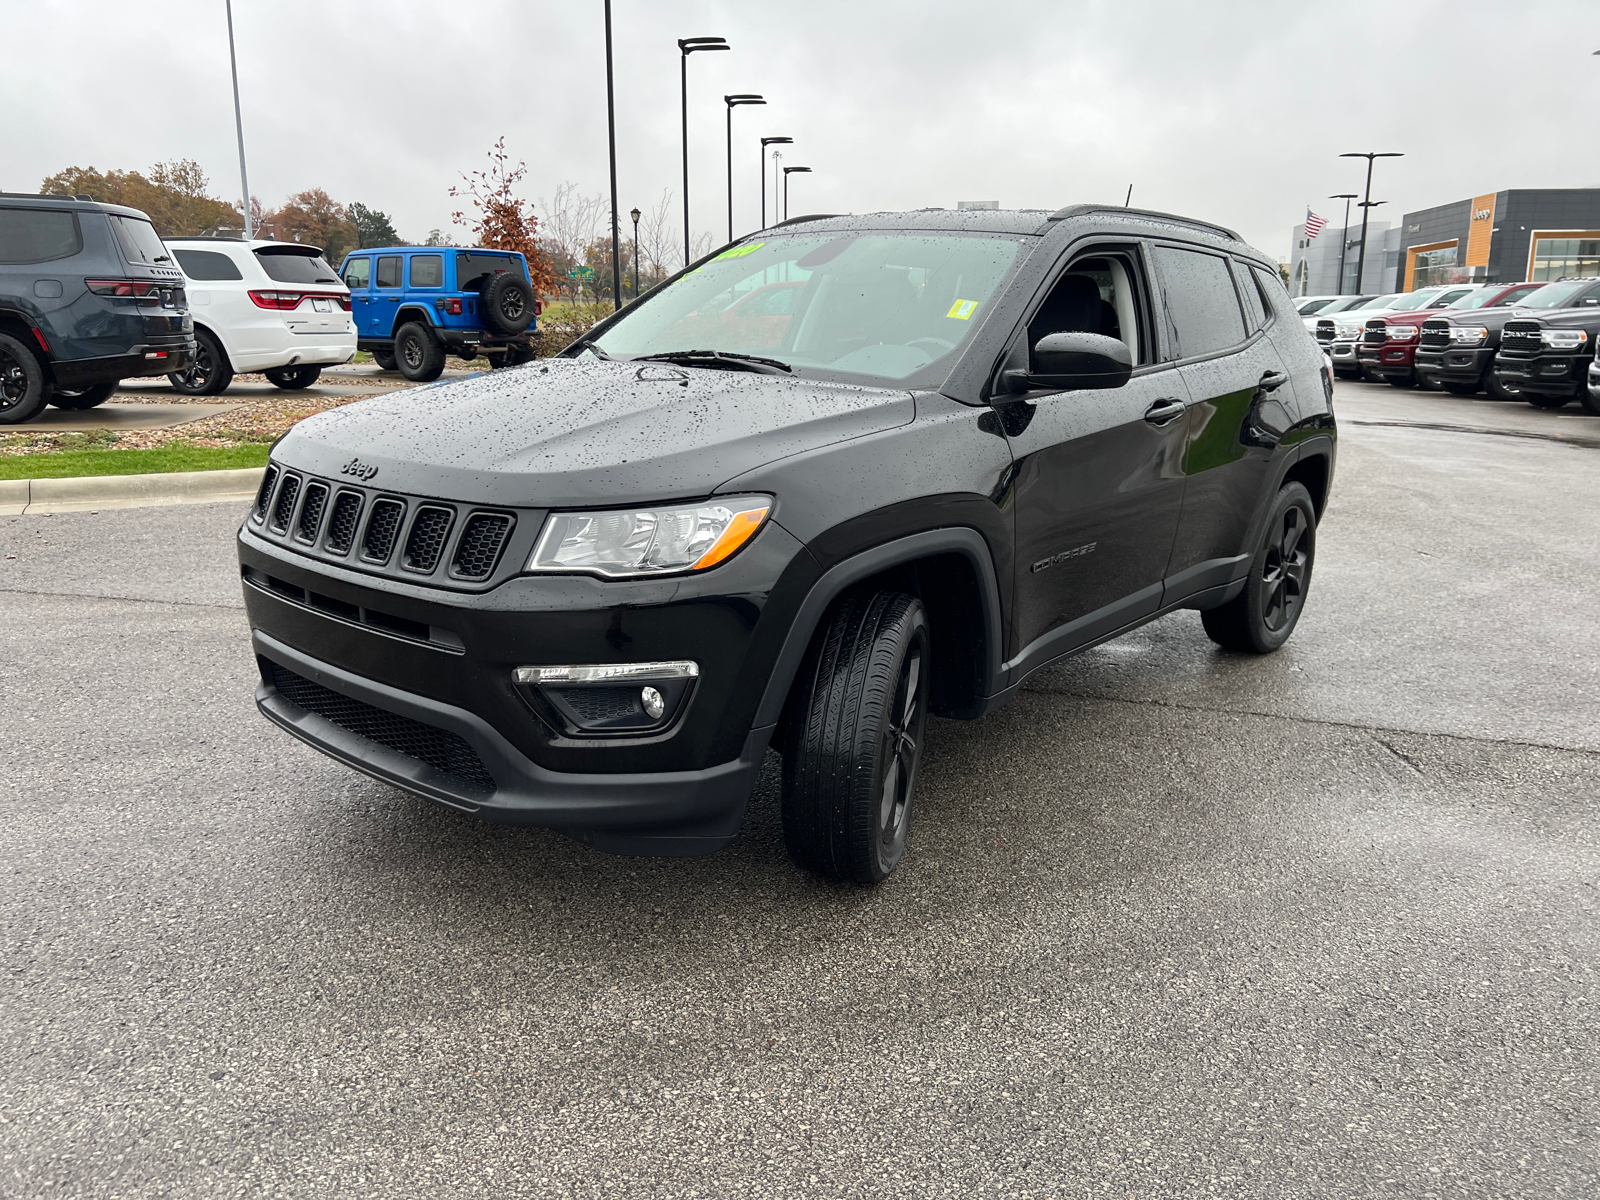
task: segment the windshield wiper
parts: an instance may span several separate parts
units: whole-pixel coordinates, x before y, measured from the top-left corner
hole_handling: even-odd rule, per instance
[[[714,350],[681,350],[638,356],[629,361],[642,362],[657,361],[699,366],[746,370],[758,373],[792,373],[792,366],[779,360],[759,356]]]

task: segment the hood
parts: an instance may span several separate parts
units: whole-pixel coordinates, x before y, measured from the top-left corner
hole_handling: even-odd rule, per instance
[[[371,487],[458,501],[530,507],[671,501],[708,495],[729,479],[780,458],[908,424],[915,414],[912,393],[726,370],[581,359],[552,359],[358,402],[305,419],[275,446],[272,459],[335,480],[347,465]]]

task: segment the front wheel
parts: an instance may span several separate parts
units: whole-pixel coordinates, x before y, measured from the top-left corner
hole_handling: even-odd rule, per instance
[[[1387,375],[1382,377],[1389,384],[1397,388],[1409,388],[1415,386],[1416,380],[1412,377]]]
[[[67,411],[85,411],[101,405],[117,391],[120,381],[115,380],[72,391],[56,389],[51,396],[49,403],[56,408]]]
[[[1225,649],[1258,654],[1270,653],[1281,647],[1295,628],[1309,590],[1315,554],[1316,511],[1307,488],[1293,481],[1281,489],[1254,559],[1243,591],[1231,601],[1201,613],[1206,634]]]
[[[317,381],[321,372],[321,366],[305,366],[270,369],[263,372],[268,381],[280,389],[291,390],[301,390],[309,387]]]
[[[1444,390],[1452,395],[1463,396],[1472,396],[1479,390],[1475,384],[1459,382],[1447,382],[1443,384]]]
[[[1541,395],[1530,393],[1523,393],[1520,398],[1536,408],[1547,410],[1554,410],[1562,408],[1568,404],[1570,397]]]
[[[1485,381],[1485,390],[1489,397],[1496,400],[1507,401],[1518,400],[1522,398],[1521,390],[1519,385],[1505,381],[1491,371]]]
[[[1600,416],[1600,396],[1586,390],[1580,397],[1581,406],[1590,414]]]
[[[880,883],[896,870],[906,850],[927,705],[930,672],[928,624],[922,602],[909,594],[886,592],[851,595],[814,640],[797,679],[784,738],[782,817],[786,844],[792,860],[815,873],[867,884]]]

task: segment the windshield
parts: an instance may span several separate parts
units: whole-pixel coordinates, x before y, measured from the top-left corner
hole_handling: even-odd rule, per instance
[[[1389,306],[1393,311],[1413,311],[1425,307],[1433,298],[1439,294],[1440,289],[1426,289],[1406,295],[1402,295]]]
[[[1519,302],[1517,306],[1527,308],[1556,308],[1562,306],[1579,292],[1591,286],[1595,281],[1591,279],[1583,279],[1550,284],[1544,286],[1527,298]]]
[[[1339,299],[1329,304],[1322,315],[1328,315],[1348,311],[1362,307],[1371,301],[1370,297],[1351,296]]]
[[[1314,314],[1323,309],[1335,307],[1337,301],[1324,298],[1301,303],[1297,311],[1301,316],[1308,316]]]
[[[1373,309],[1372,310],[1392,308],[1395,302],[1402,298],[1402,294],[1392,294],[1374,297],[1367,302],[1351,306],[1350,311]]]
[[[1462,296],[1445,307],[1454,310],[1471,310],[1486,306],[1495,297],[1501,294],[1499,289],[1490,287],[1477,289]]]
[[[737,245],[671,283],[662,292],[627,311],[593,343],[611,356],[652,356],[696,350],[759,356],[797,369],[899,381],[958,350],[980,325],[999,286],[1017,260],[1024,239],[1007,236],[896,232],[842,233],[784,234]]]

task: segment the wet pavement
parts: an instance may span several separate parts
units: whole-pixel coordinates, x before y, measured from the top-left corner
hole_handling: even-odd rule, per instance
[[[0,1196],[508,1196],[1593,1197],[1600,1188],[1600,850],[1595,807],[1600,796],[1600,450],[1534,438],[1358,422],[1430,422],[1426,396],[1342,384],[1343,442],[1308,609],[1291,643],[1264,660],[1218,652],[1192,613],[1176,614],[1035,678],[1018,703],[979,722],[931,727],[910,857],[895,879],[873,891],[812,880],[785,861],[770,769],[734,847],[708,860],[608,858],[550,833],[485,825],[359,777],[284,737],[257,715],[227,505],[0,520],[0,692],[8,712],[0,859]]]

